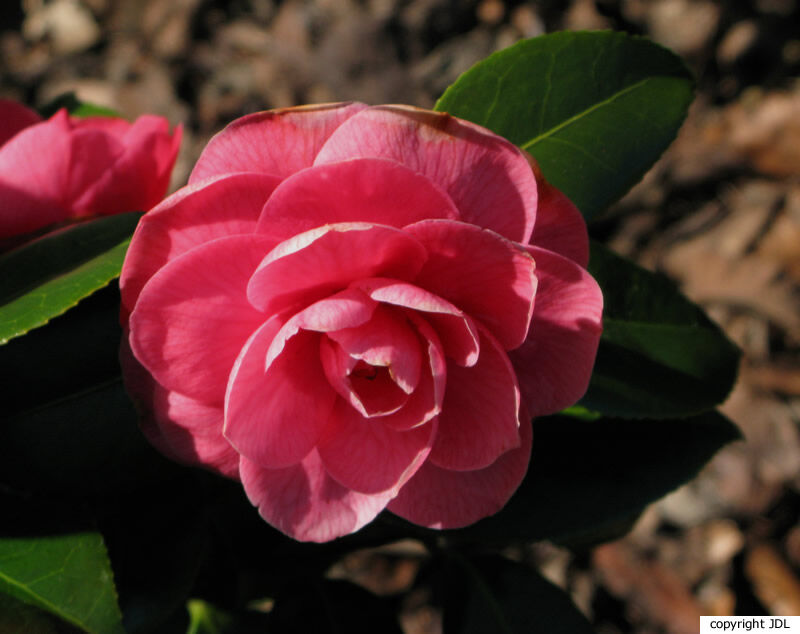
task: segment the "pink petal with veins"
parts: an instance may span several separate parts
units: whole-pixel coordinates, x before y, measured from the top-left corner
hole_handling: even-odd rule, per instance
[[[477,363],[471,367],[461,367],[452,363],[448,368],[448,380],[442,412],[439,416],[439,430],[428,461],[448,470],[472,471],[486,467],[492,463],[502,454],[520,444],[518,416],[520,397],[514,370],[503,347],[486,331],[481,331],[481,353]]]
[[[429,453],[436,427],[435,419],[427,424],[407,430],[396,430],[385,425],[378,419],[366,419],[341,398],[335,407],[329,424],[318,447],[318,452],[329,475],[345,487],[361,493],[373,494],[391,490],[396,492],[420,467]]]
[[[342,103],[338,104],[324,104],[259,112],[237,119],[212,138],[198,159],[189,179],[190,185],[210,177],[237,172],[257,172],[271,175],[282,179],[312,164],[321,146],[336,128],[353,115],[367,106],[357,103]]]
[[[511,242],[496,233],[463,223],[449,221],[427,220],[406,227],[406,231],[418,239],[426,248],[428,257],[421,271],[415,279],[415,283],[448,300],[471,317],[480,321],[508,350],[517,347],[525,340],[529,328],[537,286],[535,261],[521,246]]]
[[[522,397],[532,416],[552,414],[574,403],[583,396],[588,386],[602,329],[602,293],[595,280],[573,261],[550,251],[530,246],[528,250],[538,263],[539,290],[528,339],[518,348],[508,353],[518,376]]]
[[[341,485],[328,474],[316,450],[312,450],[300,463],[281,469],[267,469],[242,456],[240,466],[241,478],[248,498],[266,521],[287,535],[301,541],[324,542],[355,532],[371,521],[385,508],[394,493],[365,494],[356,492]]]
[[[265,316],[250,305],[246,296],[247,283],[269,245],[269,239],[256,235],[226,237],[198,246],[170,262],[156,273],[143,288],[130,319],[131,345],[135,355],[163,386],[207,403],[222,404],[228,376],[241,349],[252,333],[266,320]],[[229,253],[237,253],[237,258],[229,257]]]
[[[390,159],[426,176],[447,192],[460,212],[460,220],[493,230],[514,241],[528,243],[536,218],[537,186],[533,172],[524,154],[511,143],[481,127],[442,113],[403,106],[376,106],[358,112],[336,129],[320,150],[314,164],[318,165],[356,158],[383,158]]]
[[[273,313],[292,307],[306,305],[365,277],[382,276],[410,279],[416,275],[426,258],[425,250],[418,241],[401,230],[386,226],[363,223],[340,223],[321,227],[298,235],[276,246],[266,257],[253,275],[248,287],[248,296],[253,306],[267,313]]]
[[[257,231],[281,240],[325,224],[348,222],[366,222],[391,226],[399,228],[426,218],[458,219],[458,212],[449,196],[437,185],[424,176],[392,161],[381,159],[354,159],[336,163],[311,167],[298,172],[283,181],[267,202],[259,220]]]
[[[414,523],[431,528],[443,529],[458,528],[471,524],[497,512],[505,505],[519,486],[526,474],[531,450],[532,430],[529,417],[523,417],[521,411],[520,446],[507,452],[486,468],[473,471],[454,471],[437,467],[429,459],[403,487],[387,508],[394,513]]]

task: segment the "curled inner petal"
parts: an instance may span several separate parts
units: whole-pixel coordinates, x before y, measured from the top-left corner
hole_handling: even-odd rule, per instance
[[[368,418],[390,414],[399,410],[408,401],[408,394],[401,389],[390,375],[387,366],[373,365],[348,355],[341,346],[324,336],[320,342],[320,356],[324,372],[331,386],[363,416]]]
[[[394,311],[379,305],[369,322],[355,328],[348,328],[331,332],[327,335],[339,344],[346,353],[356,360],[362,360],[371,366],[385,367],[390,377],[405,394],[410,394],[419,382],[421,363],[421,356],[419,339],[408,323],[402,311]]]
[[[265,312],[273,313],[298,304],[307,304],[346,287],[355,280],[378,275],[401,279],[411,279],[417,274],[426,258],[426,251],[415,238],[396,228],[365,223],[339,223],[319,227],[296,236],[277,245],[264,259],[251,278],[248,287],[248,297],[253,306]]]

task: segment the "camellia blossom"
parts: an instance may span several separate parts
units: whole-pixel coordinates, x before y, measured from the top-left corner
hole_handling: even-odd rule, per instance
[[[0,100],[0,239],[31,232],[64,220],[131,211],[144,211],[161,201],[166,193],[182,135],[180,126],[170,135],[168,121],[161,116],[143,115],[132,124],[117,117],[71,117],[62,109],[45,121],[31,109],[9,100]]]
[[[500,510],[526,474],[531,448],[531,417],[556,412],[580,399],[588,384],[601,330],[602,295],[587,271],[588,239],[583,218],[565,196],[544,182],[526,153],[486,129],[444,114],[407,107],[351,103],[303,107],[253,114],[233,122],[208,143],[185,186],[143,217],[133,238],[121,276],[123,322],[127,335],[121,351],[127,386],[143,413],[142,429],[156,446],[173,458],[241,480],[247,495],[266,521],[298,540],[325,541],[358,530],[385,508],[414,523],[433,528],[460,528]]]

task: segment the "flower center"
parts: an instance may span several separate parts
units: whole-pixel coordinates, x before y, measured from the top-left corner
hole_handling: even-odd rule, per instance
[[[372,381],[378,376],[378,368],[369,364],[362,360],[359,360],[349,373],[350,376],[354,378],[364,379]]]

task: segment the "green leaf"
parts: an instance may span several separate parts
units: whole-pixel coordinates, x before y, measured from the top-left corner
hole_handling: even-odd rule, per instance
[[[52,318],[61,314],[95,291],[105,286],[119,275],[129,240],[141,213],[131,212],[102,218],[73,225],[50,233],[0,256],[0,345],[48,322]]]
[[[534,441],[529,470],[520,488],[501,512],[470,527],[447,533],[460,540],[502,542],[548,539],[583,544],[617,534],[619,527],[626,528],[632,519],[648,505],[694,477],[705,463],[724,445],[740,438],[739,430],[719,413],[713,412],[685,419],[636,421],[620,419],[581,420],[564,416],[548,417],[534,420]]]
[[[597,244],[592,244],[589,270],[601,286],[604,296],[604,329],[589,389],[580,404],[587,408],[610,416],[663,418],[690,415],[712,408],[724,400],[735,382],[740,352],[701,309],[684,297],[673,283],[662,275],[649,272]]]
[[[48,118],[62,108],[66,108],[70,115],[80,118],[84,118],[97,116],[106,117],[119,117],[120,115],[112,109],[103,106],[81,101],[77,98],[74,92],[68,92],[57,97],[41,108],[40,107],[39,112],[43,117]]]
[[[91,634],[109,634],[124,633],[121,622],[121,615],[117,604],[112,574],[102,537],[97,532],[36,537],[0,537],[0,591],[23,602],[36,606]]]
[[[633,186],[674,139],[692,100],[693,80],[681,60],[669,51],[645,39],[621,33],[603,32],[560,32],[522,41],[476,64],[447,89],[434,108],[487,127],[535,156],[546,178],[571,199],[589,220]]]
[[[593,634],[594,630],[586,618],[575,606],[567,594],[530,568],[497,555],[468,559],[451,551],[448,555],[448,573],[445,577],[443,623],[443,634],[528,634],[532,632],[545,632],[549,634]]]

